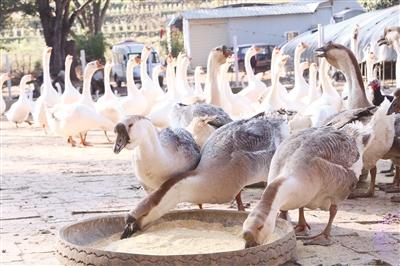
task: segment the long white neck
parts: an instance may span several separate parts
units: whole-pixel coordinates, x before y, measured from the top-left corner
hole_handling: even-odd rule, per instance
[[[309,74],[309,95],[308,93],[309,101],[310,103],[318,98],[319,95],[317,89],[318,91],[317,84],[317,71],[316,67],[310,67]]]
[[[160,70],[156,68],[154,68],[152,74],[152,79],[155,87],[159,90],[163,92],[163,91],[159,83],[158,77],[160,73]]]
[[[51,54],[49,53],[45,53],[43,57],[43,79],[44,89],[43,94],[46,95],[53,93],[53,94],[57,94],[57,93],[53,87],[51,82],[50,71],[50,58]]]
[[[211,52],[209,56],[207,66],[207,73],[206,78],[205,91],[207,94],[207,102],[214,105],[221,106],[221,98],[218,87],[218,65],[216,61],[215,63]]]
[[[91,94],[91,82],[92,76],[94,73],[94,71],[90,69],[89,70],[87,66],[84,72],[84,73],[84,75],[83,86],[81,99],[88,102],[89,103],[93,103],[93,100]]]
[[[203,93],[203,89],[201,83],[201,74],[200,70],[196,69],[194,75],[195,91],[196,94],[201,94]]]
[[[333,93],[337,93],[337,92],[330,82],[330,79],[328,75],[328,64],[326,60],[326,59],[323,58],[322,57],[319,71],[320,75],[320,80],[322,88],[323,95],[330,95]]]
[[[150,53],[151,52],[142,52],[141,57],[140,71],[142,83],[149,82],[151,82],[151,78],[149,76],[147,72],[147,61],[149,57]]]
[[[374,80],[376,79],[375,73],[374,73],[373,69],[373,65],[374,65],[372,60],[368,58],[366,61],[367,77],[367,82],[368,84]]]
[[[155,127],[149,122],[145,122],[146,124],[142,126],[146,129],[146,137],[138,138],[140,141],[135,149],[134,153],[136,158],[140,158],[140,160],[143,160],[148,163],[152,162],[157,161],[156,158],[159,158],[163,160],[166,158],[163,158],[164,154],[163,148],[160,141],[158,133]]]
[[[301,55],[302,53],[300,48],[298,47],[296,47],[294,54],[294,66],[295,72],[294,70],[295,80],[295,84],[300,84],[300,75],[302,75],[302,71],[300,74],[300,65]]]
[[[7,76],[9,75],[7,73],[5,74],[0,75],[0,97],[4,97],[2,95],[2,88],[4,83],[8,80]]]
[[[18,100],[20,101],[22,100],[26,100],[28,99],[26,94],[25,91],[25,90],[27,86],[28,79],[27,77],[23,77],[20,82],[19,89],[19,96]]]
[[[269,92],[267,96],[263,102],[262,105],[265,109],[265,111],[274,111],[276,108],[276,103],[278,106],[281,101],[279,94],[279,86],[278,88],[279,81],[279,77],[280,73],[279,69],[280,68],[275,65],[274,66],[274,71],[271,71],[272,76],[271,77],[271,87]]]
[[[351,45],[351,50],[355,56],[358,62],[358,38],[356,38],[352,37],[351,40],[350,47]]]
[[[193,91],[189,84],[187,74],[188,69],[189,65],[189,61],[184,61],[182,68],[182,79],[184,87],[185,88],[189,91],[186,92],[190,95],[194,94],[193,93]]]
[[[137,94],[139,91],[135,83],[134,82],[133,71],[134,67],[134,63],[132,60],[128,60],[126,73],[127,85],[127,92],[128,96],[132,96]]]
[[[343,61],[342,71],[346,79],[349,84],[349,108],[358,108],[367,107],[371,105],[368,101],[366,95],[364,85],[362,79],[361,73],[359,69],[358,64],[354,65],[350,59],[346,57]]]
[[[229,64],[225,63],[226,64],[221,65],[220,70],[220,74],[219,85],[220,93],[223,98],[223,102],[227,100],[228,101],[229,101],[232,94],[232,91],[230,87],[228,76],[228,72]]]
[[[65,80],[64,78],[65,84],[65,90],[70,90],[74,88],[71,81],[70,76],[70,72],[72,61],[73,60],[66,60],[65,63]]]
[[[167,93],[168,97],[172,98],[176,98],[177,94],[176,89],[176,78],[174,68],[174,66],[172,62],[168,64],[166,70],[166,77],[167,89],[168,89]]]
[[[397,54],[396,65],[396,88],[400,88],[400,40],[397,39],[392,41],[392,45]]]
[[[255,78],[255,76],[251,66],[251,59],[254,55],[250,53],[246,53],[245,56],[244,62],[245,66],[245,68],[248,80],[254,80]]]
[[[105,66],[104,69],[104,96],[108,97],[110,96],[114,96],[114,95],[111,88],[110,83],[110,79],[111,65]]]

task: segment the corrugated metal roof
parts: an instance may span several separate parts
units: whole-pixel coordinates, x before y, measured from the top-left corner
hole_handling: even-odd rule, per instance
[[[301,14],[314,13],[319,6],[320,2],[308,2],[306,3],[297,3],[274,5],[258,6],[236,7],[219,8],[209,9],[200,9],[189,11],[183,12],[183,18],[188,20],[195,19],[207,19],[220,18],[241,17],[264,16],[273,15],[296,14]]]

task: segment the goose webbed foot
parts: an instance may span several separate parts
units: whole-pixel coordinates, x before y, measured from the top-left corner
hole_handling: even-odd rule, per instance
[[[373,167],[370,171],[371,178],[368,190],[366,192],[364,191],[357,190],[351,193],[348,198],[350,199],[355,198],[367,198],[372,197],[374,196],[375,188],[375,183],[377,171],[377,167]]]
[[[306,240],[302,243],[305,245],[315,245],[328,246],[333,244],[334,242],[331,238],[331,230],[333,221],[335,216],[337,212],[337,206],[332,204],[330,207],[329,212],[329,220],[327,225],[325,229],[319,234],[315,236],[309,237],[305,237],[301,238]]]
[[[129,238],[130,237],[135,233],[140,230],[140,227],[136,219],[132,216],[128,214],[127,218],[126,219],[126,224],[123,232],[120,238],[121,239]]]
[[[67,142],[72,146],[70,147],[75,147],[76,145],[76,141],[71,137],[73,136],[69,136],[67,140]]]
[[[308,224],[305,219],[304,210],[304,208],[299,208],[299,216],[298,223],[294,228],[296,236],[307,236],[309,235],[309,231],[311,228]]]
[[[86,147],[87,146],[92,146],[90,143],[86,142],[86,134],[84,138],[83,136],[80,132],[80,140],[81,142],[80,143],[81,145]]]

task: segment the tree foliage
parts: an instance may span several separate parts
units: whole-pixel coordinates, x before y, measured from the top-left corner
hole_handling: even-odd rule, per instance
[[[10,22],[11,15],[16,12],[20,12],[24,14],[31,15],[35,14],[36,10],[35,8],[35,4],[33,0],[18,0],[20,1],[12,0],[1,0],[0,3],[0,28],[4,28],[8,26]]]
[[[367,11],[369,11],[381,9],[393,6],[399,4],[399,0],[359,0],[359,1]]]
[[[177,30],[172,30],[171,33],[171,49],[170,53],[171,53],[173,57],[177,57],[180,52],[184,51],[183,33],[181,31]],[[161,42],[161,45],[166,52],[167,55],[169,53],[168,49],[168,45],[167,40],[165,40]]]
[[[87,61],[91,61],[99,59],[104,60],[104,55],[106,48],[106,44],[105,39],[102,33],[98,33],[94,35],[78,35],[75,37],[77,50],[85,50],[86,58]]]
[[[105,18],[106,12],[110,4],[110,0],[94,0],[91,4],[86,7],[78,14],[77,19],[81,27],[87,30],[87,32],[94,36],[101,32],[101,29]],[[81,3],[77,0],[73,0],[74,5],[78,8],[81,8]]]

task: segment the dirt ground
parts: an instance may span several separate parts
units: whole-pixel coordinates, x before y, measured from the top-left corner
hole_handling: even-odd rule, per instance
[[[98,215],[83,213],[89,211],[124,212],[135,206],[144,194],[133,174],[133,170],[130,162],[131,152],[125,150],[116,156],[112,151],[112,145],[107,142],[102,132],[89,132],[88,141],[94,143],[93,147],[85,148],[70,148],[64,139],[54,136],[46,136],[41,129],[24,125],[19,128],[3,119],[1,123],[1,232],[1,265],[59,265],[54,253],[58,230],[63,226],[80,220]],[[340,206],[334,223],[333,232],[335,244],[329,247],[304,246],[300,240],[297,241],[298,258],[297,262],[302,265],[399,265],[400,251],[400,226],[398,221],[389,224],[384,222],[389,215],[399,215],[399,205],[389,201],[392,195],[377,191],[376,196],[370,199],[347,200]],[[320,232],[328,220],[328,213],[323,211],[314,211],[306,210],[306,218],[311,226],[313,234]],[[253,208],[263,189],[244,189],[244,202],[249,203]],[[229,203],[221,205],[205,205],[205,208],[216,208],[231,209],[236,207]],[[378,182],[389,182],[393,179],[379,174]],[[389,167],[389,162],[379,162],[379,170]],[[297,211],[290,211],[292,221],[297,221]],[[189,204],[182,204],[178,208],[198,208]]]

